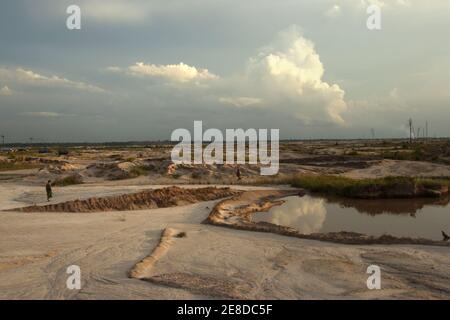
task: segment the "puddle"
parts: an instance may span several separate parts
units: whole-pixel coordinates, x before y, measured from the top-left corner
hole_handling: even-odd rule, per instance
[[[399,237],[418,237],[436,240],[442,240],[441,229],[450,234],[450,211],[449,198],[443,199],[392,199],[362,200],[333,198],[329,199],[308,195],[302,197],[295,196],[283,198],[286,202],[282,205],[274,207],[267,212],[254,213],[252,220],[256,222],[264,221],[279,225],[292,227],[304,234],[348,231],[377,236],[388,234]]]

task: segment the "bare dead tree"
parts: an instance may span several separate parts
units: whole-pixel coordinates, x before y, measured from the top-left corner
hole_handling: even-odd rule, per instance
[[[410,117],[408,121],[409,129],[409,137],[410,143],[412,143],[413,131],[413,122],[411,118]]]

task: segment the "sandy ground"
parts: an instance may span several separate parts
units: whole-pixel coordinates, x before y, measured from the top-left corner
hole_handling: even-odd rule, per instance
[[[432,298],[437,299],[450,298],[450,248],[423,246],[379,246],[345,245],[299,239],[267,233],[242,231],[201,224],[218,200],[178,207],[127,212],[74,214],[60,213],[0,213],[0,299],[209,299],[220,298],[303,299],[326,298],[350,299],[355,298]],[[169,249],[155,264],[149,281],[129,278],[128,274],[135,265],[151,253],[158,244],[164,228],[172,228],[186,233],[186,237],[175,239]],[[83,185],[56,189],[56,202],[86,197],[132,192],[150,186],[132,185]],[[44,196],[42,188],[2,183],[0,187],[0,210],[35,203],[40,204]],[[366,268],[373,264],[380,266],[382,271],[382,290],[368,290]],[[81,266],[82,290],[70,290],[66,288],[67,268],[71,265]]]
[[[380,178],[388,176],[409,176],[432,177],[450,177],[450,166],[432,163],[428,162],[414,161],[383,160],[381,163],[374,165],[368,168],[351,170],[342,174],[344,176],[355,179],[374,178]]]

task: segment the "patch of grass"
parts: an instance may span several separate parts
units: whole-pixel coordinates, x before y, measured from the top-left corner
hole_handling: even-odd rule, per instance
[[[41,168],[44,166],[42,165],[33,163],[19,162],[2,162],[4,161],[0,162],[0,171],[11,171],[15,170],[34,169]]]
[[[311,192],[352,198],[356,198],[373,193],[378,194],[389,195],[390,191],[400,189],[413,189],[421,186],[428,189],[438,189],[444,186],[450,186],[450,179],[446,178],[435,178],[401,177],[389,177],[373,179],[353,179],[339,176],[315,175],[299,175],[292,177],[285,176],[279,177],[257,181],[258,184],[287,184],[297,188],[302,188]]]
[[[135,167],[131,168],[130,173],[131,177],[137,177],[145,175],[148,175],[149,171],[150,173],[150,168],[149,168],[145,166],[133,166]]]
[[[199,172],[193,172],[191,175],[192,178],[198,180],[196,179],[200,179],[202,178],[202,174]]]
[[[367,179],[357,180],[343,177],[329,176],[299,176],[294,178],[291,184],[292,186],[306,189],[312,192],[342,196],[347,197],[356,197],[361,194],[379,190],[388,190],[388,189],[403,185],[410,185],[415,183],[415,179],[407,177],[389,177],[377,179]]]
[[[440,178],[418,178],[416,179],[416,183],[427,188],[434,189],[441,188],[439,187],[445,186],[449,186],[450,188],[450,178],[446,177],[442,177]]]
[[[172,173],[172,177],[175,179],[177,179],[181,178],[182,175],[178,173],[174,173],[173,175]]]
[[[55,180],[53,183],[54,186],[64,187],[65,186],[81,184],[83,183],[81,176],[71,175],[73,176],[69,176],[59,179]]]
[[[110,159],[118,161],[120,160],[124,160],[123,159],[122,155],[118,154],[113,154],[109,156]]]
[[[419,161],[426,161],[440,163],[445,163],[445,159],[443,158],[449,154],[449,149],[447,145],[441,144],[431,144],[417,143],[415,144],[405,144],[401,146],[403,148],[400,150],[391,150],[383,152],[379,155],[386,159],[400,160]]]
[[[352,151],[347,151],[346,150],[345,155],[352,156],[357,156],[359,153],[355,150],[350,150]]]
[[[312,177],[298,177],[293,181],[292,185],[296,187],[300,187],[316,192],[354,198],[373,193],[376,193],[384,195],[390,195],[392,190],[406,189],[411,189],[412,190],[417,187],[423,187],[429,189],[438,189],[444,186],[450,186],[450,180],[446,179],[439,179],[408,177],[389,177],[374,179],[366,179],[358,180],[341,177],[320,176],[311,178]]]

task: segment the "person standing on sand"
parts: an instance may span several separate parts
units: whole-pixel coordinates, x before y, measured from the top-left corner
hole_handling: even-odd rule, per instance
[[[48,180],[47,185],[46,183],[46,187],[47,201],[49,202],[51,197],[53,197],[52,192],[51,180]]]
[[[239,181],[240,179],[241,181],[241,176],[240,167],[238,166],[236,171],[236,175]]]

